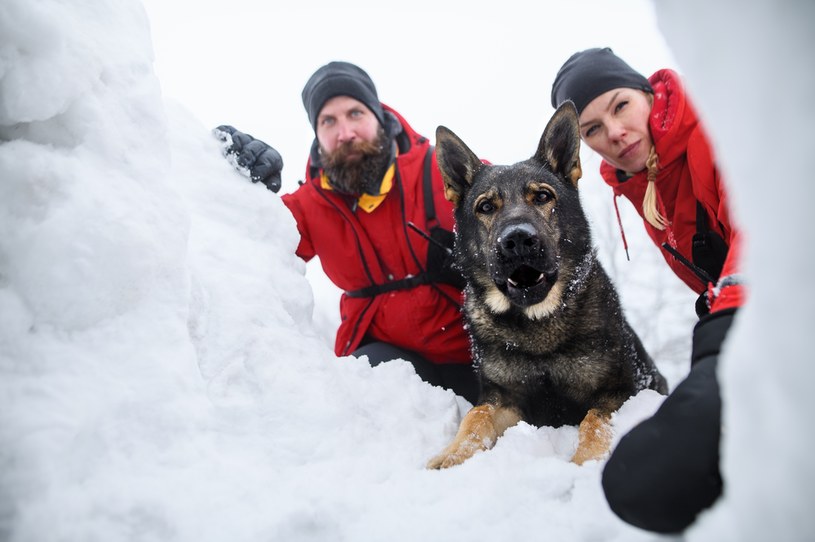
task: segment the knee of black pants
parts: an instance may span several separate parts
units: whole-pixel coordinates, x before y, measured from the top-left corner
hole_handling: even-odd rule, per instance
[[[381,363],[397,359],[402,359],[411,363],[419,377],[424,381],[437,386],[443,386],[443,381],[436,368],[432,363],[417,353],[409,350],[400,348],[391,344],[382,342],[372,342],[362,346],[352,353],[358,357],[363,355],[367,356],[371,366],[376,366]]]
[[[479,395],[480,387],[476,373],[471,364],[434,364],[417,353],[382,342],[371,342],[357,349],[352,355],[357,356],[367,355],[370,365],[374,366],[395,359],[404,359],[412,364],[418,376],[424,381],[432,385],[448,389],[463,397],[475,405]]]
[[[663,403],[653,417],[642,422],[621,439],[605,466],[602,477],[602,484],[609,506],[622,519],[640,528],[663,533],[680,532],[692,523],[699,512],[713,504],[722,491],[722,481],[719,472],[719,455],[721,404],[715,374],[716,358],[709,358],[696,364],[689,375]]]
[[[473,406],[477,403],[480,393],[480,385],[477,374],[471,364],[445,364],[438,366],[438,370],[444,383],[443,387],[453,390],[457,394],[468,400]]]

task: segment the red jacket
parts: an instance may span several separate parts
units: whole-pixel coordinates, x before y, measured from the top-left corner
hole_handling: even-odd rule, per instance
[[[426,265],[428,242],[405,224],[411,222],[428,232],[423,194],[423,164],[430,142],[416,133],[398,113],[383,104],[384,109],[394,115],[404,130],[397,138],[399,146],[393,185],[382,202],[370,213],[360,209],[352,210],[344,196],[322,186],[319,174],[311,176],[311,162],[307,165],[306,182],[295,192],[283,196],[282,200],[294,215],[301,238],[296,254],[307,261],[318,255],[325,273],[336,286],[347,292],[420,274]],[[420,285],[410,289],[394,291],[372,297],[353,297],[343,294],[340,301],[341,323],[336,336],[335,353],[339,356],[352,354],[365,336],[416,352],[435,363],[470,363],[469,338],[464,330],[460,309],[463,293],[454,286],[438,283]],[[432,157],[432,176],[436,214],[441,227],[452,231],[454,222],[452,205],[443,197],[443,184],[434,153]]]
[[[659,230],[644,220],[646,231],[658,247],[666,242],[689,260],[692,260],[692,239],[696,229],[696,201],[703,205],[707,214],[709,228],[721,236],[730,248],[721,277],[739,272],[738,247],[734,247],[738,233],[730,214],[723,180],[715,164],[711,145],[686,94],[679,76],[675,72],[666,69],[657,72],[649,78],[654,91],[654,103],[651,111],[650,128],[659,160],[659,172],[655,181],[661,213],[669,220],[666,230]],[[647,184],[646,172],[642,170],[627,180],[620,180],[614,167],[603,160],[600,174],[613,189],[616,196],[622,195],[631,201],[642,217],[642,204]],[[709,287],[686,266],[662,248],[665,259],[676,275],[698,294],[707,291]],[[744,301],[740,285],[718,300],[714,300],[711,311],[739,305]]]

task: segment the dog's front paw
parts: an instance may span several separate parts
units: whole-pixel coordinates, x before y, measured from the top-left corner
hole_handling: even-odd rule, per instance
[[[587,461],[604,459],[608,452],[608,448],[600,449],[592,449],[584,447],[578,447],[573,456],[571,462],[577,465],[582,465]]]
[[[579,439],[578,446],[570,462],[580,465],[590,460],[599,460],[605,457],[608,452],[612,438],[612,433],[610,425],[610,415],[597,409],[590,409],[586,416],[579,426]]]
[[[521,418],[518,410],[504,406],[497,407],[491,404],[481,404],[471,409],[465,416],[462,421],[457,434],[452,443],[441,453],[429,461],[426,468],[433,469],[448,468],[462,463],[479,451],[490,449],[495,443],[497,438],[509,427],[518,422]]]
[[[426,468],[432,470],[438,470],[448,468],[459,464],[464,461],[464,459],[454,454],[441,453],[433,458],[427,463]]]
[[[427,464],[427,469],[443,469],[459,465],[474,455],[478,451],[485,450],[491,447],[491,442],[483,442],[479,443],[471,440],[461,442],[455,441],[442,452],[430,460]]]

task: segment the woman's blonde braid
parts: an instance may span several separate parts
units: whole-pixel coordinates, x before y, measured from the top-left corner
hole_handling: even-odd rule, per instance
[[[658,208],[658,201],[655,184],[659,167],[658,162],[658,157],[653,145],[646,160],[647,176],[648,183],[643,201],[643,213],[646,221],[654,227],[660,230],[665,230],[668,224],[667,220],[660,212]]]

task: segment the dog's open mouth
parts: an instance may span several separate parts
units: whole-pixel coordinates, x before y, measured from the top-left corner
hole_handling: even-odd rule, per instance
[[[516,289],[525,289],[533,287],[539,284],[545,280],[545,274],[541,271],[533,267],[526,265],[522,265],[513,272],[507,279],[508,287]]]
[[[503,282],[505,295],[515,304],[524,307],[536,304],[545,299],[557,279],[557,271],[548,272],[526,264],[521,264],[509,273],[503,281],[495,281],[500,288]]]

